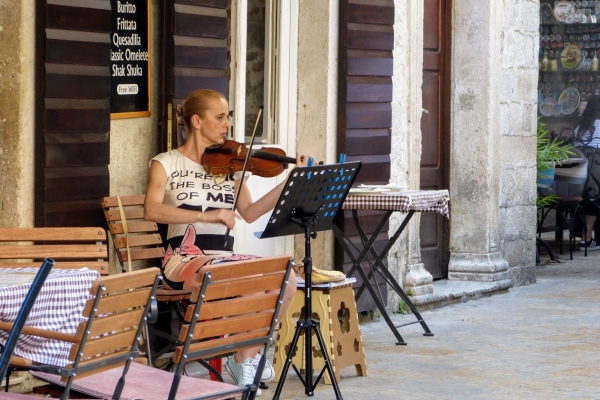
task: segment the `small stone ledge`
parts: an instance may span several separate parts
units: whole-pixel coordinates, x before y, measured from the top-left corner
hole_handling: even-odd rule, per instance
[[[442,280],[433,282],[433,293],[425,295],[410,297],[413,304],[421,311],[437,308],[453,304],[461,303],[485,297],[489,297],[493,295],[505,293],[513,286],[513,282],[509,279],[499,280],[501,281],[491,282],[457,281]]]

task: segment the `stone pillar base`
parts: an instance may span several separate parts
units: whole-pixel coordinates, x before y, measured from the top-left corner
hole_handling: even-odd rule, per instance
[[[404,284],[404,289],[407,294],[410,293],[410,297],[416,297],[433,294],[433,277],[425,268],[423,263],[417,263],[419,264],[408,265],[407,268],[408,273],[405,277]]]
[[[509,265],[507,261],[501,257],[501,253],[478,254],[470,253],[452,253],[450,257],[448,277],[449,280],[466,281],[495,282],[510,279],[508,271]]]

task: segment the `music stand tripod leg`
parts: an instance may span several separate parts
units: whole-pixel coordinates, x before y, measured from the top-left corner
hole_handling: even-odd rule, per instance
[[[286,361],[282,370],[281,377],[276,389],[273,399],[279,399],[280,394],[290,365],[292,364],[292,357],[300,335],[304,330],[305,374],[304,380],[295,365],[293,366],[296,373],[299,377],[305,388],[305,394],[313,397],[315,388],[326,369],[329,374],[336,397],[339,400],[343,399],[333,370],[333,366],[320,330],[320,325],[318,320],[312,318],[312,301],[311,297],[312,285],[312,262],[310,244],[311,238],[316,238],[316,232],[311,234],[310,229],[315,224],[314,217],[292,218],[292,220],[305,228],[305,258],[303,258],[305,287],[304,292],[305,296],[304,317],[297,322],[295,334],[286,355]],[[313,384],[312,332],[314,330],[321,349],[322,349],[325,366]]]

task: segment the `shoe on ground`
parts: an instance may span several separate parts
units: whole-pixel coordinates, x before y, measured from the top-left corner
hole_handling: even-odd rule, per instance
[[[243,363],[237,363],[233,361],[233,356],[229,356],[226,361],[225,367],[228,372],[232,377],[235,383],[240,387],[245,387],[253,384],[256,369],[253,366],[254,358],[249,358],[245,359]],[[261,389],[257,388],[256,396],[261,396]]]
[[[265,382],[272,382],[275,376],[275,372],[271,363],[266,358],[260,381]],[[261,355],[259,352],[252,361],[252,365],[254,369],[254,375],[255,375],[260,361]]]
[[[598,245],[594,239],[592,239],[586,243],[584,242],[580,242],[579,246],[579,250],[585,250],[587,243],[587,250],[590,251],[596,250],[600,249],[600,245]]]

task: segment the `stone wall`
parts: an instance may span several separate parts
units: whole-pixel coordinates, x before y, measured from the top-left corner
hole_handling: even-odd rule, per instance
[[[498,147],[500,156],[499,161],[499,248],[510,267],[510,275],[515,285],[527,284],[535,282],[535,272],[536,180],[535,147],[537,87],[538,71],[539,0],[504,0],[501,7],[500,44],[500,85],[499,102],[500,106]]]
[[[35,124],[34,103],[35,83],[34,78],[34,34],[32,19],[35,14],[35,0],[0,0],[0,227],[33,226],[34,205],[34,128]]]
[[[452,52],[452,133],[450,178],[452,211],[451,220],[449,279],[491,282],[506,282],[510,278],[514,286],[535,281],[535,120],[535,110],[537,79],[537,47],[539,2],[532,0],[462,0],[454,2]]]

